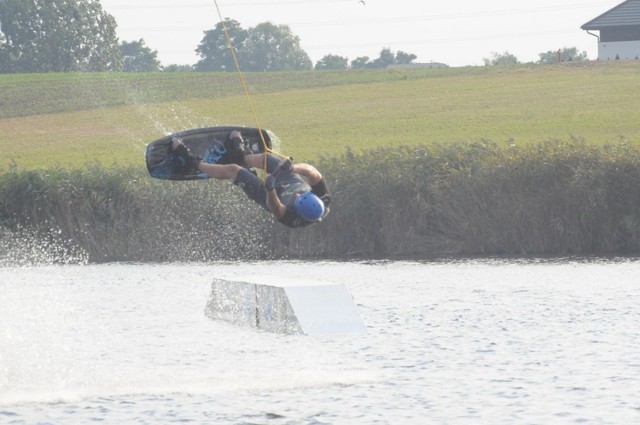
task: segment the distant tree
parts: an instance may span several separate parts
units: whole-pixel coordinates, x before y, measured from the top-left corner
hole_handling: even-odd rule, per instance
[[[588,59],[587,51],[578,52],[577,48],[573,47],[569,48],[565,47],[566,48],[560,49],[560,57],[563,62],[570,61],[584,61]],[[544,53],[539,53],[540,61],[539,59],[538,63],[543,64],[551,64],[558,63],[558,51],[548,51]]]
[[[396,54],[395,60],[395,64],[409,64],[413,62],[418,57],[414,54],[410,54],[400,51],[399,50]]]
[[[578,52],[578,49],[575,47],[568,48],[562,48],[562,59],[565,61],[578,61],[580,62],[588,60],[588,56],[587,51]]]
[[[259,24],[253,28],[249,29],[249,35],[239,55],[243,69],[250,71],[277,71],[308,70],[312,69],[312,63],[307,53],[301,48],[299,37],[295,36],[287,25],[275,25],[269,22]]]
[[[349,63],[348,58],[330,54],[325,56],[321,60],[316,63],[315,68],[317,70],[344,70],[348,69]]]
[[[352,61],[351,66],[353,69],[366,68],[386,68],[391,65],[398,64],[408,64],[413,62],[417,57],[416,55],[400,51],[394,54],[394,52],[389,48],[383,48],[380,53],[378,58],[372,61],[369,61],[369,57],[364,56]]]
[[[197,47],[196,52],[202,59],[196,63],[195,68],[198,71],[234,71],[236,68],[232,54],[229,48],[228,35],[232,45],[236,53],[240,51],[244,50],[244,44],[249,34],[247,30],[242,29],[239,23],[233,19],[226,18],[223,25],[220,21],[213,30],[206,31],[201,43]],[[225,34],[225,26],[227,30],[227,34]]]
[[[351,61],[351,68],[354,69],[361,69],[366,68],[369,62],[369,57],[367,56],[361,56]]]
[[[128,72],[148,72],[160,70],[161,66],[160,62],[157,59],[157,51],[153,51],[145,45],[144,39],[139,39],[141,40],[130,42],[123,41],[119,46],[123,61],[123,71]]]
[[[502,53],[492,52],[491,58],[483,58],[485,66],[490,66],[511,65],[518,64],[519,62],[516,56],[513,55],[506,51]]]
[[[188,65],[184,65],[173,64],[163,67],[163,72],[190,72],[194,70],[194,66]]]
[[[0,72],[8,73],[27,72],[103,71],[121,69],[122,63],[116,35],[116,20],[103,10],[98,0],[0,0]]]
[[[392,52],[390,48],[383,48],[380,53],[379,57],[371,62],[368,67],[373,68],[385,68],[390,65],[394,64],[395,60],[395,56],[393,52]]]
[[[238,22],[227,18],[224,22],[241,69],[247,71],[276,71],[312,69],[312,63],[308,55],[300,46],[299,37],[295,36],[287,25],[275,25],[269,22],[262,23],[253,28],[244,31]],[[196,51],[202,58],[194,67],[199,71],[235,71],[235,65],[222,24],[218,23],[214,30],[205,32],[205,36]]]

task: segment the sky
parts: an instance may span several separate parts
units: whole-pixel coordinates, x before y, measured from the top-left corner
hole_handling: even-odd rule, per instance
[[[564,47],[575,47],[580,51],[586,51],[590,59],[597,59],[597,39],[580,29],[582,25],[624,1],[622,0],[540,0],[449,0],[442,1],[410,0],[216,0],[222,17],[237,20],[245,30],[267,21],[277,25],[288,25],[314,63],[329,54],[347,57],[350,61],[363,56],[376,59],[383,48],[417,55],[415,62],[441,62],[453,67],[484,65],[483,58],[491,58],[493,52],[514,54],[520,62],[538,61],[540,53],[557,50]],[[162,65],[181,64],[194,64],[201,58],[194,52],[206,31],[213,29],[220,20],[215,0],[100,0],[103,9],[116,18],[119,41],[144,40],[146,46],[156,51]]]

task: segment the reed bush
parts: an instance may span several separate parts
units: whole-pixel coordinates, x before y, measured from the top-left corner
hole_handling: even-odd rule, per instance
[[[640,251],[640,221],[640,148],[622,143],[601,147],[588,145],[578,139],[566,142],[554,141],[533,145],[503,147],[489,143],[463,143],[422,147],[398,147],[382,148],[359,154],[347,151],[342,157],[323,159],[320,166],[334,187],[335,206],[324,224],[303,233],[283,233],[281,246],[290,255],[296,252],[304,256],[383,258],[423,258],[437,256],[476,255],[572,255],[632,253]]]
[[[26,228],[29,239],[38,239],[41,245],[58,245],[57,251],[82,250],[89,262],[135,261],[198,261],[262,257],[270,223],[238,193],[232,191],[229,185],[200,182],[165,182],[155,181],[133,168],[106,169],[98,164],[92,164],[82,169],[66,170],[57,168],[41,171],[11,171],[0,176],[0,223],[5,229],[5,240],[10,236],[23,235]]]
[[[546,142],[534,145],[501,146],[484,142],[421,146],[394,146],[358,153],[349,150],[338,156],[320,158],[318,165],[332,190],[332,212],[323,223],[294,231],[278,224],[231,184],[213,181],[175,182],[153,180],[135,168],[103,168],[99,163],[72,170],[56,168],[38,171],[11,171],[0,175],[0,246],[6,252],[27,234],[64,258],[71,256],[93,262],[118,261],[197,261],[284,258],[396,258],[415,259],[444,256],[497,255],[525,256],[546,255],[628,254],[640,252],[640,147],[623,143],[597,147],[578,140]]]

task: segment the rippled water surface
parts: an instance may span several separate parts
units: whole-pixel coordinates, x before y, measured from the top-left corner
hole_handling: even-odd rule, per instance
[[[202,424],[394,424],[440,423],[447,424],[581,423],[640,424],[640,261],[627,260],[611,262],[528,263],[477,261],[450,263],[296,263],[132,265],[128,264],[0,268],[0,423],[21,424],[131,423],[138,424],[196,423]],[[203,316],[213,277],[240,279],[247,273],[345,283],[367,327],[367,334],[324,337],[272,334],[212,321]]]

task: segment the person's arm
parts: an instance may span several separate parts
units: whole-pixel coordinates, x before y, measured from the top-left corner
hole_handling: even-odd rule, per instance
[[[331,200],[331,196],[321,173],[313,166],[305,163],[301,163],[299,164],[294,164],[292,171],[304,176],[307,180],[312,189],[312,193],[319,197],[323,201],[325,208],[325,215],[328,215]]]
[[[275,185],[274,184],[275,180],[272,175],[268,175],[265,181],[265,188],[267,191],[266,202],[267,206],[277,219],[282,218],[286,212],[286,207],[280,200],[275,189]]]
[[[321,181],[323,177],[321,173],[313,166],[309,164],[303,163],[297,163],[292,165],[292,172],[299,174],[305,177],[310,185],[312,186],[316,184]]]
[[[320,181],[310,187],[312,188],[311,192],[320,198],[323,201],[327,214],[329,209],[331,200],[331,196],[324,180],[325,179],[321,179]]]

